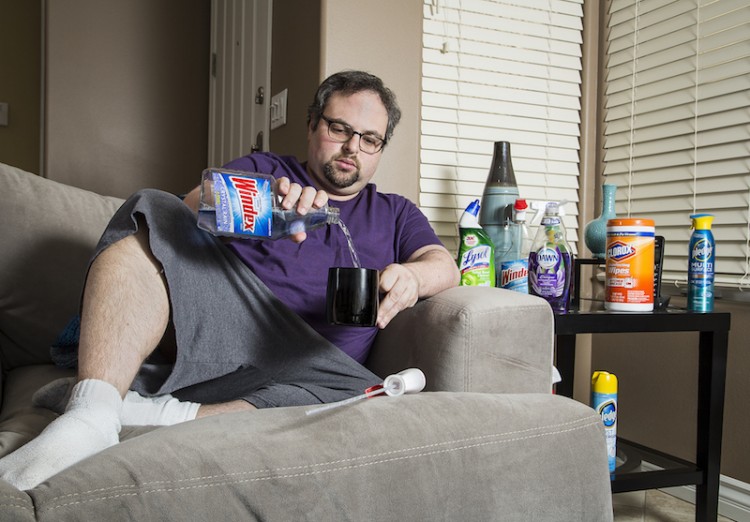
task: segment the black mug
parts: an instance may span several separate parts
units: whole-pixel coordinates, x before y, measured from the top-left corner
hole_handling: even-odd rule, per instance
[[[328,274],[326,309],[327,320],[330,324],[356,326],[375,326],[377,319],[379,299],[379,272],[374,269],[345,267],[330,267]]]

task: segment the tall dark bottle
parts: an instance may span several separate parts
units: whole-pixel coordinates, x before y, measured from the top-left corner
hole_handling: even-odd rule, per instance
[[[482,203],[478,222],[491,238],[495,247],[495,266],[499,267],[504,260],[517,259],[520,251],[520,246],[513,243],[513,206],[519,194],[511,158],[511,150],[510,143],[505,141],[495,142],[493,158],[482,197]]]

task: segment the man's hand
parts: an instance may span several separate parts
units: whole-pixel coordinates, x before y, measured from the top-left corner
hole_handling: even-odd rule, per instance
[[[460,278],[460,274],[456,264],[452,257],[444,247],[437,245],[429,245],[417,250],[406,263],[389,265],[380,272],[380,292],[385,295],[380,301],[378,313],[377,326],[382,329],[402,310],[414,306],[418,299],[432,296],[443,290],[458,285]]]
[[[286,177],[282,177],[276,180],[276,191],[282,198],[280,205],[285,210],[295,209],[299,215],[304,215],[312,209],[318,209],[324,207],[328,201],[328,194],[322,190],[317,190],[313,187],[309,186],[303,187],[297,183],[293,183]],[[305,240],[307,236],[305,232],[301,232],[290,236],[291,240],[299,243]]]
[[[405,264],[390,264],[380,274],[380,292],[385,295],[379,304],[377,326],[382,329],[402,310],[411,307],[417,302],[419,295],[419,283],[415,273]]]

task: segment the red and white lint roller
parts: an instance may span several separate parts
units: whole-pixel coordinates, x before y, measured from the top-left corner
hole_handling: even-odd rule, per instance
[[[310,415],[336,408],[364,399],[370,398],[381,394],[385,394],[392,397],[400,396],[406,393],[418,393],[424,389],[426,382],[424,373],[419,368],[409,368],[400,372],[387,376],[382,385],[371,387],[363,394],[340,401],[323,405],[307,411],[306,414]]]

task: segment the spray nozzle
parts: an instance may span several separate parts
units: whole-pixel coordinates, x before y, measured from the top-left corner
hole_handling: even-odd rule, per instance
[[[692,220],[692,224],[691,228],[698,230],[710,230],[714,218],[713,214],[703,213],[689,215],[691,220]]]
[[[515,214],[515,222],[525,222],[526,218],[526,212],[529,207],[525,199],[516,199],[513,207]]]
[[[468,207],[464,210],[467,212],[476,217],[478,216],[480,209],[481,205],[480,204],[479,199],[475,199],[474,201],[470,203]]]

